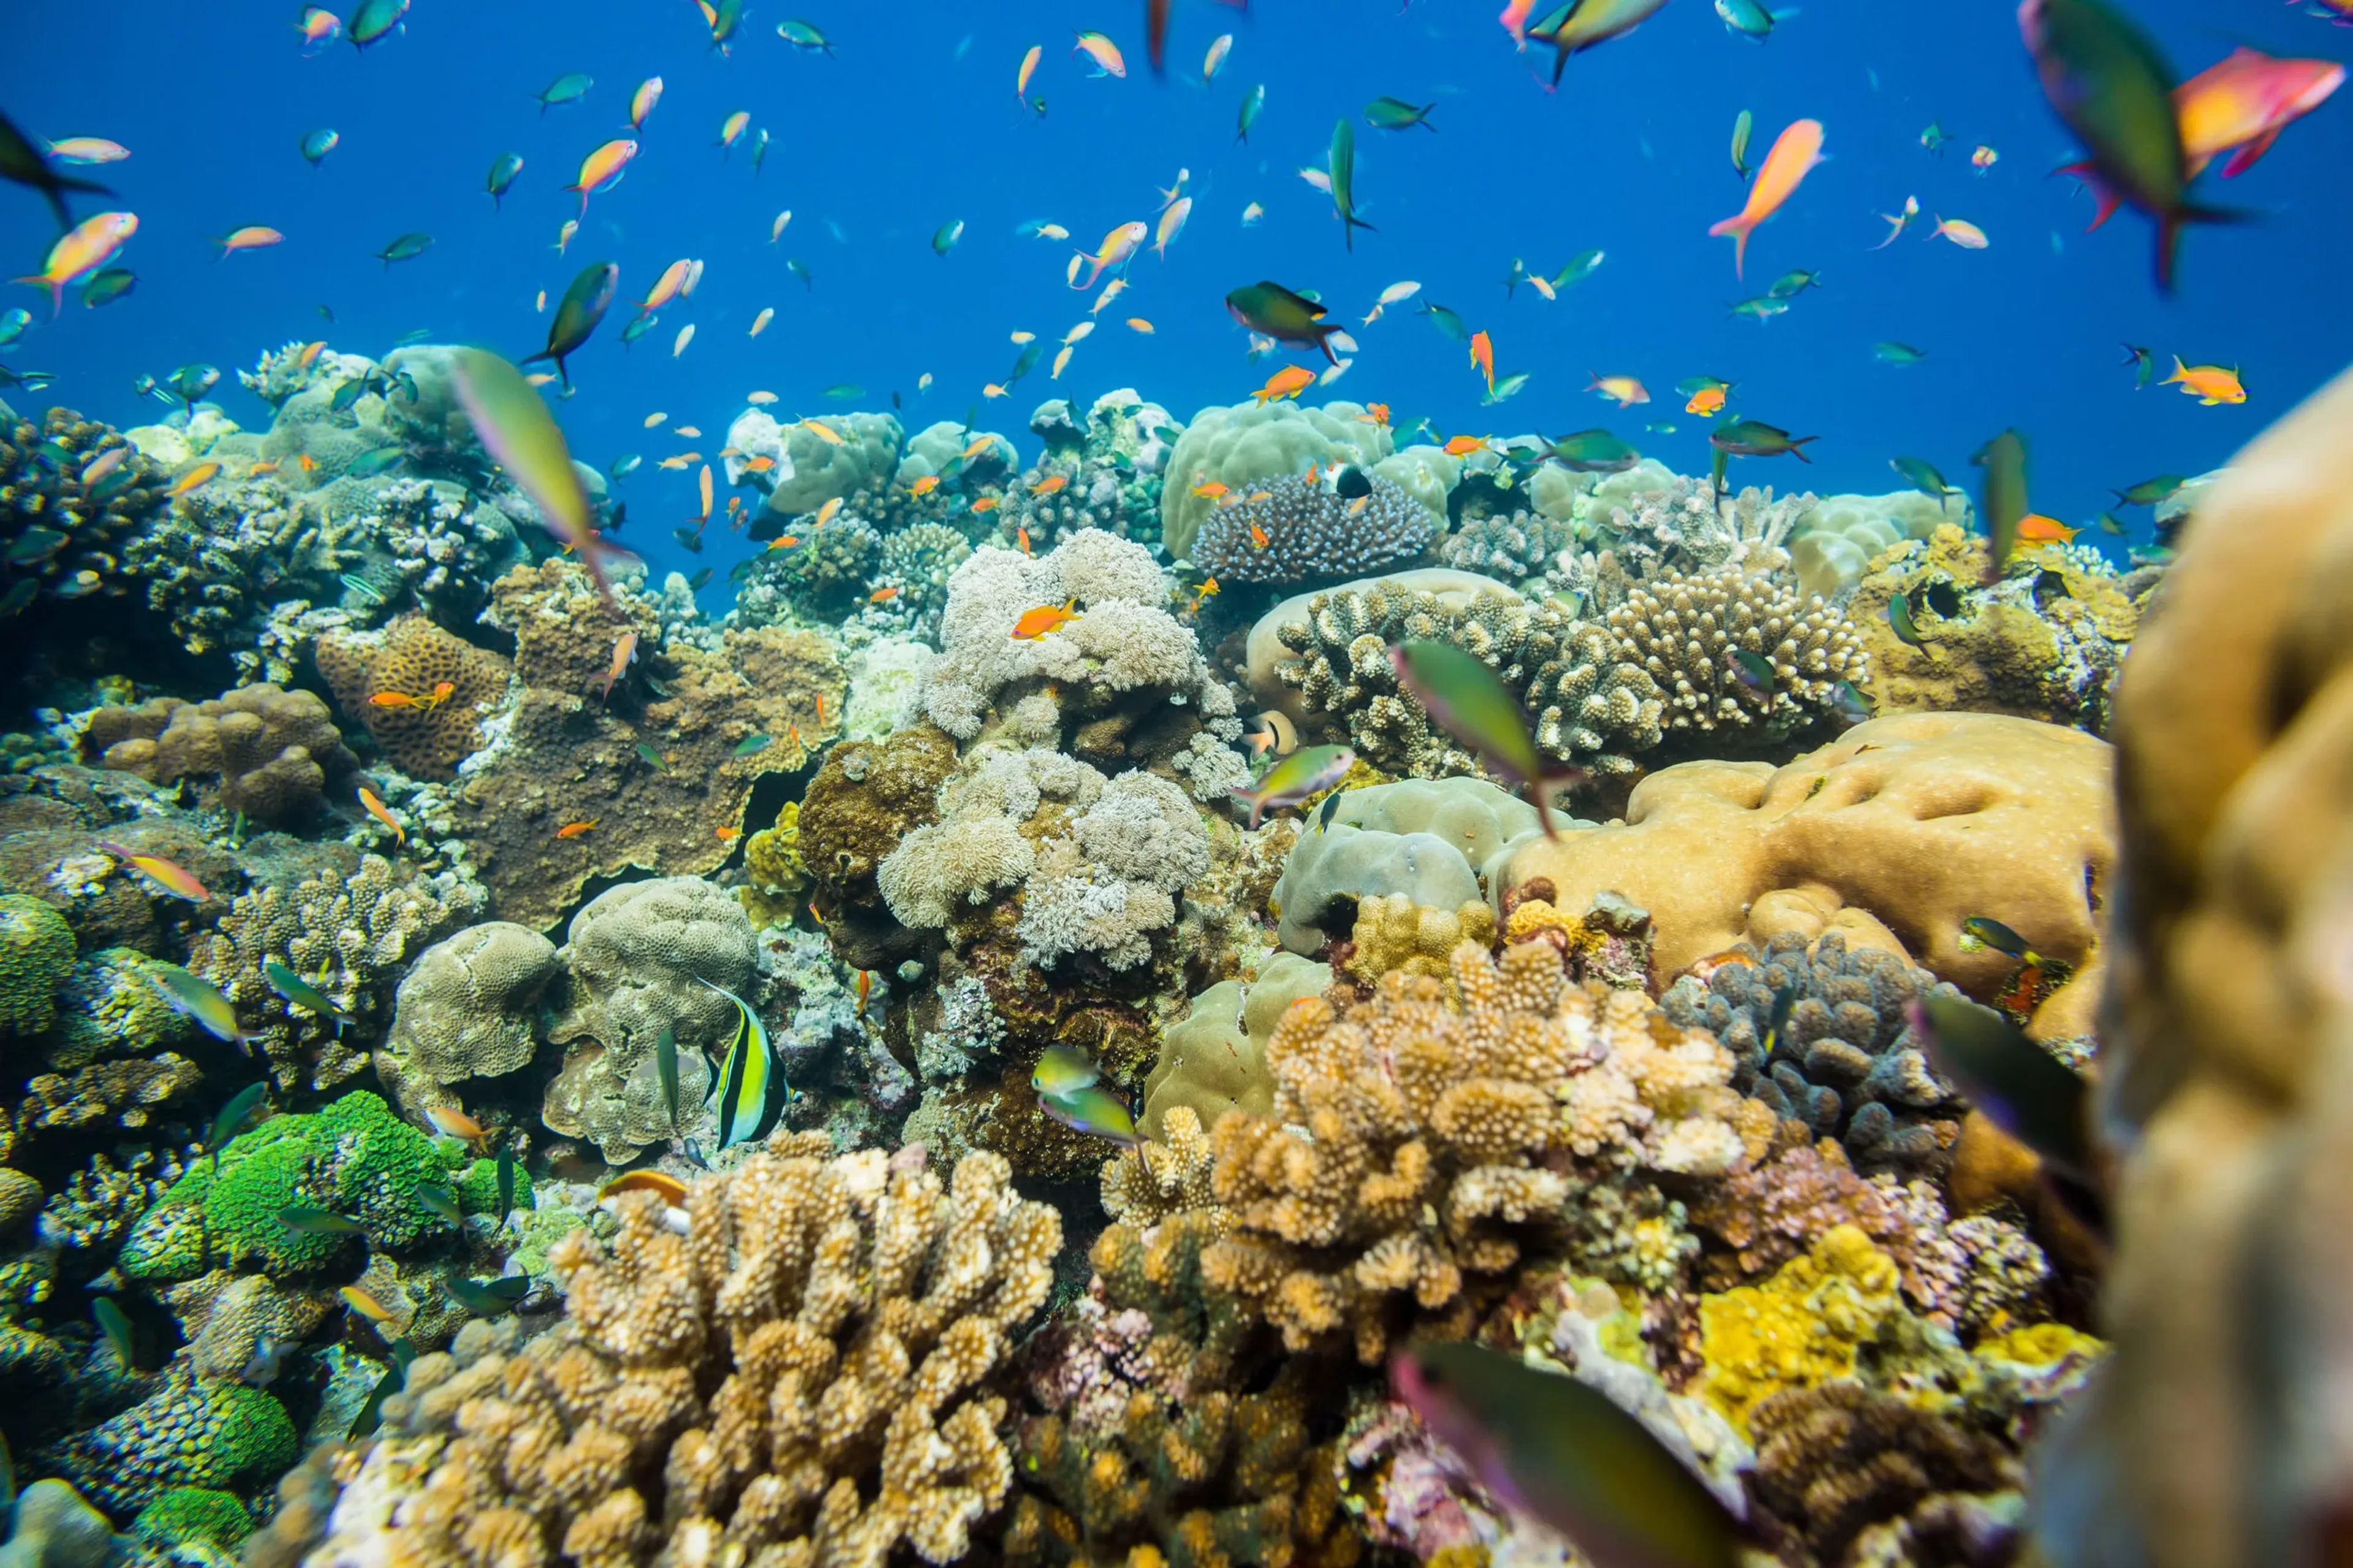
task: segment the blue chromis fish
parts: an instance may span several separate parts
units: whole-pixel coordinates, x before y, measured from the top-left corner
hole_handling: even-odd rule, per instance
[[[1788,7],[1777,12],[1769,10],[1757,0],[1715,0],[1715,9],[1728,29],[1760,42],[1768,38],[1776,24],[1797,15],[1797,7]]]
[[[776,1067],[767,1030],[754,1011],[736,994],[697,977],[699,982],[727,999],[737,1009],[738,1024],[718,1077],[720,1147],[723,1149],[757,1138],[770,1117],[771,1079],[782,1085],[782,1105],[789,1105],[799,1099]]]
[[[340,135],[335,130],[323,128],[305,132],[299,144],[301,154],[310,164],[315,168],[340,144]]]
[[[931,239],[931,247],[938,257],[945,258],[959,241],[965,226],[964,221],[959,219],[944,224],[935,230]]]
[[[132,1330],[128,1319],[111,1298],[102,1295],[95,1298],[92,1306],[92,1317],[124,1371],[136,1373]]]
[[[1742,685],[1755,690],[1769,691],[1773,685],[1774,672],[1772,665],[1760,654],[1746,648],[1735,647],[1727,650],[1727,662],[1732,678]]]
[[[1475,656],[1450,643],[1417,639],[1391,647],[1390,658],[1398,681],[1419,701],[1433,721],[1472,752],[1487,766],[1529,795],[1547,838],[1556,837],[1547,797],[1550,784],[1581,776],[1577,771],[1548,763],[1537,749],[1520,704],[1498,676]]]
[[[1890,460],[1892,465],[1907,481],[1923,493],[1940,500],[1954,491],[1954,488],[1946,481],[1938,470],[1923,459],[1911,457],[1897,457]]]
[[[1238,114],[1238,142],[1246,142],[1250,132],[1262,111],[1265,96],[1265,87],[1262,82],[1252,86],[1242,97]]]
[[[225,1043],[235,1044],[250,1055],[250,1043],[255,1035],[239,1027],[233,1005],[216,989],[185,969],[161,960],[148,959],[140,968],[173,1007],[193,1019],[206,1031]]]
[[[2135,367],[2135,391],[2142,389],[2148,384],[2153,375],[2154,353],[2148,346],[2122,343],[2127,356],[2121,363]],[[0,343],[8,341],[5,336],[0,336]]]
[[[1360,226],[1371,232],[1374,226],[1357,216],[1353,198],[1354,134],[1351,122],[1344,117],[1335,123],[1327,152],[1327,173],[1335,212],[1343,220],[1345,247],[1352,253],[1354,228]]]
[[[1283,809],[1332,787],[1345,778],[1356,760],[1355,752],[1345,746],[1323,745],[1303,748],[1280,760],[1261,777],[1253,789],[1233,788],[1232,796],[1250,804],[1250,827],[1255,829],[1269,811]]]
[[[1739,1568],[1743,1530],[1725,1503],[1641,1422],[1598,1390],[1573,1377],[1535,1370],[1512,1355],[1469,1343],[1422,1343],[1398,1351],[1390,1364],[1395,1390],[1502,1500],[1556,1529],[1599,1568]]]
[[[267,1083],[257,1082],[239,1091],[224,1105],[212,1122],[206,1142],[216,1173],[221,1149],[237,1130],[266,1099]]]
[[[322,991],[287,965],[273,959],[265,959],[261,966],[263,975],[270,989],[286,1002],[332,1021],[337,1033],[354,1021]]]
[[[1051,1119],[1080,1132],[1102,1137],[1124,1148],[1135,1148],[1140,1142],[1130,1109],[1125,1100],[1098,1083],[1059,1094],[1042,1094],[1039,1100],[1039,1109]]]
[[[1833,711],[1849,723],[1860,723],[1871,718],[1875,710],[1870,698],[1851,681],[1841,680],[1833,687],[1831,693],[1831,704]]]
[[[586,74],[575,72],[557,76],[543,90],[532,95],[540,105],[543,116],[551,106],[577,101],[593,87],[593,78]]]
[[[502,209],[502,198],[522,168],[524,161],[521,154],[511,152],[500,154],[491,167],[486,181],[486,193],[493,196],[494,205]]]
[[[1874,357],[1883,363],[1899,366],[1907,366],[1918,363],[1927,356],[1926,351],[1898,341],[1889,340],[1876,342],[1873,347]]]
[[[1057,1044],[1046,1047],[1033,1071],[1032,1089],[1042,1096],[1063,1097],[1094,1085],[1100,1079],[1100,1067],[1083,1053],[1067,1046]]]

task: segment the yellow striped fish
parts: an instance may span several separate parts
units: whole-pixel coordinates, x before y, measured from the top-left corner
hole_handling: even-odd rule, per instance
[[[737,995],[697,976],[698,982],[729,1000],[737,1010],[739,1022],[713,1086],[718,1095],[720,1149],[759,1138],[768,1121],[772,1075],[783,1090],[780,1109],[798,1098],[776,1069],[768,1032],[753,1010]]]

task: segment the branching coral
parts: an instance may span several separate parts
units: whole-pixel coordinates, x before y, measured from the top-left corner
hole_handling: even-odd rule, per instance
[[[1006,1503],[1014,1464],[998,1433],[1006,1406],[980,1386],[1047,1296],[1062,1233],[1053,1210],[1014,1194],[1002,1160],[967,1155],[946,1187],[917,1160],[886,1163],[879,1150],[822,1159],[822,1140],[790,1138],[691,1191],[687,1235],[669,1230],[654,1199],[625,1199],[610,1252],[576,1229],[551,1255],[567,1295],[565,1321],[518,1351],[512,1333],[470,1326],[451,1352],[419,1358],[385,1411],[387,1436],[353,1468],[325,1551],[364,1548],[394,1568],[562,1553],[606,1568],[702,1560],[727,1552],[770,1563],[881,1568],[901,1543],[936,1565],[963,1558],[976,1527]]]
[[[1664,738],[1667,700],[1656,679],[1605,626],[1579,620],[1559,628],[1556,651],[1536,667],[1530,678],[1523,706],[1535,720],[1531,731],[1545,753],[1609,780],[1623,781],[1642,770],[1638,756],[1657,747]]]
[[[1541,586],[1547,569],[1554,565],[1563,552],[1573,550],[1578,542],[1578,532],[1569,521],[1522,510],[1504,518],[1492,518],[1463,523],[1439,543],[1439,555],[1448,568],[1483,574],[1517,587]]]
[[[216,700],[193,703],[161,697],[134,707],[103,706],[92,711],[82,742],[83,752],[110,768],[132,772],[158,784],[199,780],[207,804],[270,826],[300,825],[321,810],[330,791],[339,791],[357,765],[321,699],[311,693],[267,684],[237,688]]]
[[[1728,568],[1693,575],[1671,573],[1635,588],[1607,619],[1625,661],[1641,666],[1664,694],[1664,730],[1678,743],[1707,747],[1706,755],[1778,738],[1829,715],[1833,689],[1842,681],[1862,685],[1869,671],[1860,638],[1845,619],[1815,599],[1803,603],[1771,578]],[[1754,655],[1769,667],[1769,678],[1761,680],[1738,659],[1741,654]]]
[[[336,865],[292,884],[263,884],[237,896],[217,925],[193,944],[188,967],[228,997],[281,1089],[308,1090],[331,1088],[367,1068],[367,1043],[380,1027],[396,974],[411,954],[483,911],[481,888],[450,871],[426,877],[409,865],[343,850]],[[286,1001],[261,971],[267,959],[284,963],[322,992],[352,1022],[349,1026]]]
[[[335,596],[334,574],[360,562],[363,541],[356,516],[337,516],[312,497],[295,493],[277,476],[251,477],[250,466],[239,465],[235,475],[225,469],[206,484],[173,500],[169,511],[125,544],[123,566],[144,580],[149,606],[168,617],[174,635],[191,653],[225,649],[248,679],[260,671],[261,656],[251,647],[254,631],[280,601]]]
[[[399,618],[380,632],[334,634],[320,637],[314,652],[320,668],[344,712],[363,724],[392,761],[413,778],[444,780],[455,777],[459,763],[484,745],[481,718],[505,702],[511,670],[505,658],[464,641],[417,615]],[[373,700],[385,693],[409,700],[390,705]],[[443,697],[434,695],[445,681],[451,689]]]
[[[1384,978],[1373,1000],[1337,1016],[1323,999],[1297,1003],[1276,1026],[1267,1050],[1277,1088],[1272,1115],[1227,1114],[1215,1129],[1215,1192],[1230,1228],[1203,1257],[1206,1278],[1262,1310],[1294,1351],[1347,1343],[1370,1365],[1417,1309],[1441,1332],[1465,1332],[1478,1300],[1504,1278],[1571,1189],[1547,1159],[1570,1155],[1703,1173],[1719,1173],[1743,1158],[1728,1054],[1702,1032],[1652,1028],[1654,1014],[1641,994],[1569,985],[1556,948],[1535,942],[1507,949],[1500,963],[1467,942],[1453,953],[1450,983],[1397,973]]]
[[[1352,498],[1340,492],[1330,479],[1289,474],[1253,483],[1246,494],[1232,492],[1202,521],[1191,554],[1199,570],[1224,582],[1291,584],[1356,576],[1405,563],[1422,554],[1433,534],[1431,513],[1400,486],[1383,479],[1367,479],[1370,489]]]
[[[39,614],[59,614],[101,592],[113,603],[131,591],[133,577],[121,562],[121,551],[164,506],[169,472],[135,452],[113,428],[62,407],[52,407],[39,423],[0,416],[0,541],[6,548],[5,577],[12,591],[38,593],[27,609]],[[111,469],[84,479],[110,450],[122,452]],[[19,582],[32,582],[35,590],[14,590]]]

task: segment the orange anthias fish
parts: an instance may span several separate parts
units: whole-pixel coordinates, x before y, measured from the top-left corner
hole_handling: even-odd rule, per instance
[[[1820,162],[1824,129],[1817,120],[1799,120],[1784,130],[1776,141],[1749,189],[1743,211],[1709,227],[1711,237],[1730,234],[1736,237],[1736,275],[1745,277],[1745,248],[1750,234],[1785,204],[1810,171]]]
[[[568,840],[581,837],[595,828],[597,825],[596,818],[568,823],[556,829],[555,837],[560,840]]]
[[[175,862],[162,857],[139,853],[111,840],[96,840],[96,847],[144,874],[175,896],[199,903],[210,901],[213,897],[199,879]]]
[[[1033,496],[1050,496],[1057,493],[1066,487],[1068,480],[1067,476],[1058,474],[1050,476],[1029,487],[1029,493]]]
[[[1229,488],[1222,481],[1209,480],[1192,487],[1190,493],[1203,499],[1216,500],[1226,494]]]
[[[1639,379],[1631,376],[1602,376],[1591,372],[1588,391],[1597,391],[1612,399],[1621,407],[1650,402],[1650,395]]]
[[[838,514],[842,505],[842,497],[830,497],[819,506],[815,515],[815,528],[821,529]]]
[[[1041,605],[1025,612],[1016,623],[1010,634],[1014,640],[1035,640],[1057,630],[1063,626],[1078,618],[1075,609],[1077,600],[1073,598],[1062,605]]]
[[[2020,521],[2017,536],[2019,542],[2031,543],[2070,543],[2079,531],[2043,514],[2029,512]]]
[[[1487,448],[1489,438],[1464,435],[1450,438],[1442,448],[1446,455],[1457,458],[1465,458]]]
[[[64,289],[69,283],[106,265],[138,229],[139,221],[134,214],[110,211],[90,217],[58,239],[48,251],[42,272],[18,278],[14,281],[47,289],[52,297],[52,319],[61,310]]]
[[[862,1018],[867,1007],[872,986],[872,971],[861,969],[858,971],[857,989],[858,1002],[856,1016]]]
[[[637,155],[638,145],[634,140],[617,139],[605,142],[583,160],[575,184],[563,188],[580,196],[580,220],[585,221],[588,196],[609,186],[620,178],[629,162]]]
[[[426,698],[422,700],[420,705],[428,711],[443,704],[452,696],[455,690],[455,682],[443,680],[436,683]]]
[[[1252,394],[1254,401],[1259,405],[1286,397],[1295,398],[1300,392],[1314,383],[1315,373],[1301,366],[1287,366],[1273,374],[1261,389]]]
[[[901,590],[897,585],[887,585],[876,590],[869,595],[868,603],[881,604],[886,603],[899,595]]]
[[[208,482],[221,471],[221,464],[217,461],[206,461],[195,468],[177,480],[167,493],[167,499],[183,496]]]
[[[910,488],[910,492],[913,497],[919,499],[929,494],[939,487],[940,481],[938,475],[923,475],[915,479]]]
[[[598,1191],[599,1201],[631,1192],[648,1192],[656,1194],[665,1205],[673,1208],[684,1207],[688,1192],[685,1184],[676,1176],[658,1170],[648,1169],[629,1172],[607,1181]]]
[[[1025,556],[1032,555],[1031,543],[1025,525],[1017,526],[1017,546]]]
[[[397,844],[405,847],[405,831],[392,816],[383,801],[365,786],[357,789],[358,799],[368,814],[394,831]]]
[[[486,1131],[478,1121],[457,1108],[438,1105],[426,1107],[425,1115],[438,1131],[446,1135],[468,1142],[475,1142],[486,1137]]]
[[[716,836],[723,843],[731,843],[741,836],[741,828],[722,825],[715,829]]]
[[[1384,403],[1366,404],[1366,412],[1356,416],[1358,421],[1367,423],[1382,428],[1388,427],[1390,421],[1390,407]]]
[[[985,513],[996,510],[1000,503],[998,497],[988,495],[985,495],[971,502],[971,510],[976,513]]]
[[[1693,415],[1712,416],[1721,412],[1725,405],[1725,394],[1722,387],[1703,387],[1693,395],[1686,404],[1684,411]]]
[[[370,705],[378,709],[392,710],[403,710],[420,709],[423,705],[419,700],[406,693],[389,690],[372,694],[368,700]]]
[[[1470,359],[1483,376],[1488,393],[1492,396],[1494,386],[1494,374],[1492,340],[1486,331],[1473,332],[1470,340]]]
[[[800,426],[808,430],[828,445],[838,447],[846,445],[845,438],[829,426],[819,420],[812,418],[806,418],[798,422]]]
[[[959,461],[968,464],[982,454],[990,450],[995,444],[996,437],[990,434],[976,437],[959,455]]]
[[[2236,369],[2215,365],[2188,366],[2177,354],[2174,373],[2165,378],[2162,384],[2180,384],[2185,395],[2198,397],[2203,405],[2212,406],[2220,404],[2243,404],[2248,397]]]
[[[638,634],[633,628],[622,632],[616,641],[600,697],[600,702],[608,702],[611,690],[627,670],[634,658],[638,645]]]
[[[1271,540],[1261,525],[1253,520],[1249,526],[1249,536],[1254,549],[1264,550],[1270,547]]]

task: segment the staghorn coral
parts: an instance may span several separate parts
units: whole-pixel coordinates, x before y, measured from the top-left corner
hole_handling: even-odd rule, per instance
[[[167,469],[135,452],[114,428],[63,407],[51,407],[37,423],[0,412],[0,550],[5,550],[7,590],[30,581],[38,595],[22,610],[32,625],[80,615],[80,608],[119,604],[135,590],[136,579],[121,554],[165,505],[171,477]],[[88,482],[82,478],[107,452],[125,452],[110,471]],[[26,620],[13,623],[19,634],[29,627]]]
[[[946,1565],[969,1551],[973,1530],[1007,1501],[1014,1467],[998,1432],[1005,1404],[980,1386],[1047,1294],[1062,1232],[1053,1210],[1014,1194],[1002,1160],[967,1155],[945,1186],[916,1159],[887,1163],[879,1150],[822,1159],[820,1139],[781,1138],[730,1174],[694,1183],[683,1237],[666,1227],[657,1201],[625,1198],[609,1251],[576,1229],[551,1255],[566,1291],[564,1321],[518,1351],[512,1332],[470,1325],[448,1353],[420,1357],[385,1411],[385,1436],[347,1464],[342,1506],[305,1516],[328,1532],[325,1552],[364,1547],[392,1568],[417,1568],[518,1552],[619,1568],[693,1560],[725,1550],[782,1565],[881,1568],[902,1542],[927,1562]]]
[[[1350,1344],[1366,1365],[1379,1361],[1393,1333],[1418,1317],[1438,1332],[1460,1334],[1570,1193],[1569,1180],[1547,1162],[1566,1155],[1706,1173],[1721,1172],[1744,1155],[1740,1135],[1724,1117],[1733,1112],[1729,1056],[1702,1033],[1651,1027],[1654,1013],[1640,994],[1568,984],[1557,950],[1544,942],[1507,948],[1500,963],[1469,942],[1453,953],[1450,983],[1400,973],[1384,977],[1372,1000],[1339,1014],[1324,999],[1295,1004],[1275,1027],[1266,1053],[1277,1085],[1272,1114],[1228,1113],[1214,1131],[1215,1196],[1229,1216],[1227,1232],[1203,1256],[1205,1278],[1262,1310],[1293,1351]]]
[[[325,703],[313,693],[264,684],[236,688],[216,700],[192,703],[161,697],[134,707],[101,706],[90,713],[81,743],[83,754],[108,768],[131,772],[159,784],[197,780],[206,804],[271,826],[298,826],[319,815],[330,793],[339,794],[357,763],[333,723]]]
[[[1761,951],[1744,942],[1704,981],[1686,974],[1661,998],[1666,1015],[1683,1026],[1707,1028],[1740,1058],[1739,1088],[1764,1101],[1777,1115],[1804,1123],[1810,1136],[1840,1139],[1857,1167],[1868,1173],[1895,1165],[1913,1171],[1936,1161],[1957,1132],[1958,1096],[1931,1071],[1907,1011],[1918,997],[1958,993],[1898,955],[1873,948],[1850,950],[1842,934],[1831,930],[1810,943],[1802,932],[1775,934]],[[1788,997],[1785,1024],[1767,1047],[1778,998]]]
[[[1636,587],[1607,616],[1622,661],[1639,666],[1656,684],[1663,699],[1662,728],[1677,750],[1701,749],[1710,757],[1778,741],[1829,716],[1833,688],[1843,680],[1860,686],[1867,679],[1868,662],[1854,629],[1817,598],[1803,603],[1772,579],[1727,567],[1699,574],[1669,573]],[[1767,689],[1754,686],[1732,657],[1741,650],[1763,658],[1772,668]]]
[[[483,911],[482,889],[456,872],[422,874],[414,866],[329,845],[329,864],[292,883],[261,883],[235,898],[214,929],[195,938],[187,966],[229,998],[280,1089],[328,1089],[367,1068],[367,1043],[380,1026],[396,976],[410,955]],[[260,972],[267,958],[284,963],[322,991],[353,1023],[346,1026],[285,1002]]]
[[[1423,554],[1434,532],[1431,513],[1401,487],[1384,479],[1369,479],[1370,490],[1351,500],[1334,488],[1337,480],[1287,473],[1231,492],[1202,520],[1191,552],[1195,566],[1222,582],[1289,584],[1355,576],[1398,565]]]
[[[1525,592],[1542,589],[1547,570],[1554,567],[1563,552],[1573,551],[1578,542],[1577,531],[1568,520],[1519,510],[1506,518],[1496,517],[1464,522],[1439,542],[1439,557],[1446,567],[1485,574]]]
[[[556,949],[538,932],[509,921],[489,921],[459,931],[422,952],[399,982],[389,1034],[374,1058],[379,1078],[404,1109],[417,1110],[430,1086],[442,1087],[472,1078],[499,1076],[527,1065],[536,1046],[537,1001],[558,971]]]
[[[314,650],[319,668],[345,713],[362,723],[391,760],[413,778],[443,780],[455,778],[459,764],[484,745],[481,717],[504,703],[512,669],[501,656],[466,642],[419,616],[408,616],[376,632],[331,634],[320,638]],[[371,700],[385,692],[413,699],[409,705],[385,706]],[[445,681],[453,689],[445,700],[433,702],[431,694]]]

